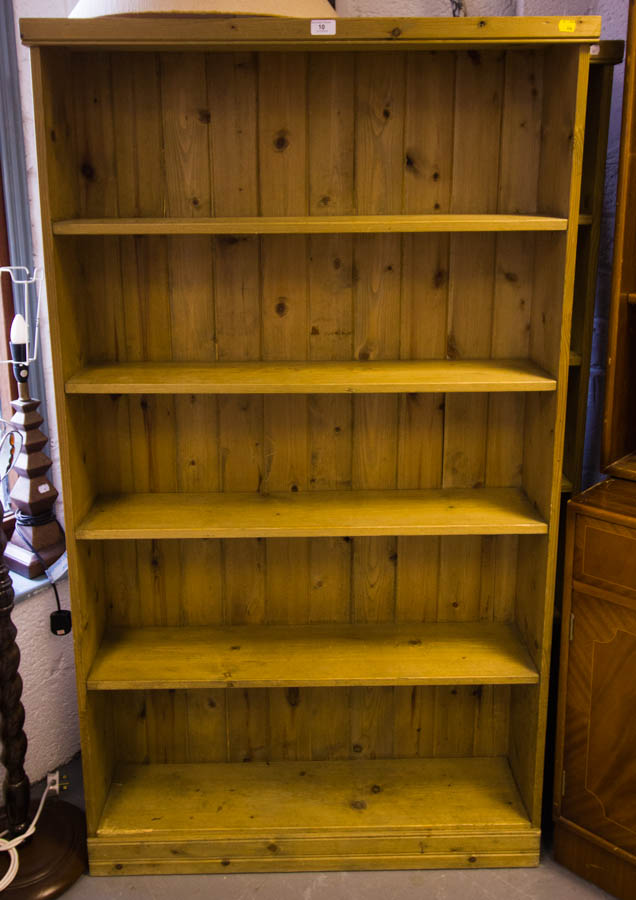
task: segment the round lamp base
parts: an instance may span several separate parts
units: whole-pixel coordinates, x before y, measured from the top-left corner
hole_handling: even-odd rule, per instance
[[[34,835],[18,848],[19,858],[19,870],[16,878],[2,895],[3,900],[47,900],[58,897],[65,893],[87,869],[86,828],[84,813],[77,807],[55,798],[49,798],[46,802]],[[0,852],[0,879],[9,866],[8,854]],[[33,806],[32,815],[36,812],[37,806]]]

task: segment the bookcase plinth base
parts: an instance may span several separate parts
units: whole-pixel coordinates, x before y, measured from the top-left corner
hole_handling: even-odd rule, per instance
[[[90,874],[96,876],[159,874],[213,874],[273,872],[393,870],[530,867],[539,865],[539,832],[499,835],[484,831],[468,835],[449,831],[433,837],[408,838],[372,836],[365,837],[296,839],[290,848],[285,841],[280,845],[263,839],[243,842],[243,847],[223,845],[219,842],[181,840],[151,847],[144,841],[113,843],[95,839],[89,840]],[[244,856],[231,856],[232,850],[242,852]]]
[[[91,874],[134,874],[505,867],[538,865],[540,831],[530,823],[505,757],[304,762],[121,765],[116,768],[96,836],[88,838]]]

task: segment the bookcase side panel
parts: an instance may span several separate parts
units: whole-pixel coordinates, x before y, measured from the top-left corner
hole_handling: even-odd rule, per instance
[[[75,525],[92,504],[96,489],[94,459],[91,454],[94,435],[92,414],[82,422],[67,409],[64,387],[65,377],[82,364],[84,357],[82,325],[75,321],[72,303],[79,281],[75,257],[61,251],[52,235],[51,220],[54,216],[76,214],[78,209],[73,174],[75,158],[73,119],[69,105],[71,73],[70,58],[65,50],[33,50],[32,66],[44,252],[55,384],[55,395],[61,454],[65,520],[73,618],[80,726],[83,747],[88,748],[83,765],[88,829],[94,834],[109,789],[115,757],[110,734],[110,705],[107,697],[91,702],[86,694],[85,679],[104,631],[106,621],[101,556],[99,548],[78,548],[74,538]]]
[[[524,538],[521,544],[517,600],[517,623],[541,674],[539,687],[516,692],[511,705],[511,766],[532,819],[537,825],[540,820],[543,757],[544,751],[555,575],[569,356],[569,341],[578,221],[589,55],[583,47],[557,48],[547,50],[544,71],[544,83],[553,85],[552,91],[544,91],[544,128],[540,173],[540,209],[567,215],[569,223],[566,235],[537,240],[531,332],[531,356],[557,376],[557,391],[547,400],[534,396],[527,403],[523,487],[550,524],[548,537],[534,541]]]

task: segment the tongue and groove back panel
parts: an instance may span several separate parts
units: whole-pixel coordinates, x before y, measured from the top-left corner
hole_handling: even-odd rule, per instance
[[[536,862],[552,581],[575,225],[563,223],[558,230],[484,233],[178,234],[71,235],[53,227],[47,239],[56,282],[58,395],[66,447],[65,468],[89,824],[96,872],[114,870],[100,848],[100,818],[119,764],[356,760],[444,757],[507,757],[528,819],[528,839],[519,852],[509,849],[506,865]],[[48,171],[45,214],[56,220],[303,216],[499,214],[569,217],[577,205],[588,50],[577,45],[376,52],[102,52],[42,47],[33,68],[42,103],[39,119],[40,162]],[[232,687],[200,689],[87,690],[85,685],[106,631],[152,627],[404,623],[511,623],[537,671],[536,684],[487,683],[387,686]],[[525,530],[529,520],[504,530],[430,534],[331,535],[325,512],[326,536],[163,539],[120,539],[122,534],[74,534],[101,495],[207,492],[302,493],[429,489],[519,489],[546,528]],[[135,393],[63,388],[79,371],[100,364],[474,359],[532,361],[552,383],[499,392],[495,385],[455,392],[375,393]],[[182,859],[129,866],[124,871],[186,871]],[[469,863],[503,864],[487,852]],[[276,858],[268,866],[294,869],[294,861]],[[369,850],[364,866],[383,865]]]
[[[424,54],[134,54],[127,58],[76,54],[70,59],[76,97],[79,215],[87,217],[376,214],[436,212],[537,212],[543,73],[542,51],[494,51]],[[424,235],[88,238],[81,244],[82,300],[95,312],[86,321],[86,360],[279,360],[528,357],[533,260],[526,235]],[[95,409],[97,433],[117,422],[117,438],[99,447],[98,494],[129,490],[289,490],[520,485],[523,451],[524,394],[355,396],[119,397],[82,401]],[[105,545],[105,572],[122,571],[124,584],[108,579],[114,625],[509,620],[513,617],[517,536],[443,538],[308,538]],[[252,690],[225,692],[134,695],[114,701],[124,760],[180,761],[506,754],[509,687],[453,687]],[[132,710],[146,715],[131,747],[125,737]],[[113,297],[111,270],[121,274],[121,295]],[[509,137],[524,143],[524,167]],[[203,754],[197,746],[197,732],[205,736]],[[173,734],[178,750],[164,743]]]

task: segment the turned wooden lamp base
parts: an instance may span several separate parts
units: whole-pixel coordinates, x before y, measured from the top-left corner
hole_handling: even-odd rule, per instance
[[[18,848],[19,866],[17,877],[1,896],[9,900],[47,900],[61,896],[72,886],[87,869],[86,830],[84,814],[80,809],[64,801],[52,797],[47,800],[33,836]],[[7,870],[9,862],[8,854],[4,853],[0,855],[0,879]],[[31,812],[34,816],[38,805],[33,805]],[[1,826],[0,830],[4,831],[6,826]]]
[[[45,525],[36,528],[22,526],[19,531],[15,530],[11,541],[7,546],[5,553],[5,559],[10,570],[19,574],[28,579],[33,579],[43,574],[46,566],[52,565],[65,551],[65,539],[60,526],[55,520]],[[24,534],[34,550],[26,546],[22,534]]]
[[[9,569],[31,579],[43,574],[65,551],[65,538],[61,527],[54,517],[53,506],[59,494],[47,477],[52,462],[43,449],[49,440],[40,429],[43,419],[38,410],[40,401],[29,396],[28,382],[18,381],[19,398],[11,403],[14,410],[12,424],[22,435],[23,443],[14,468],[18,477],[11,491],[10,498],[16,510],[16,528],[5,550],[5,559]]]

